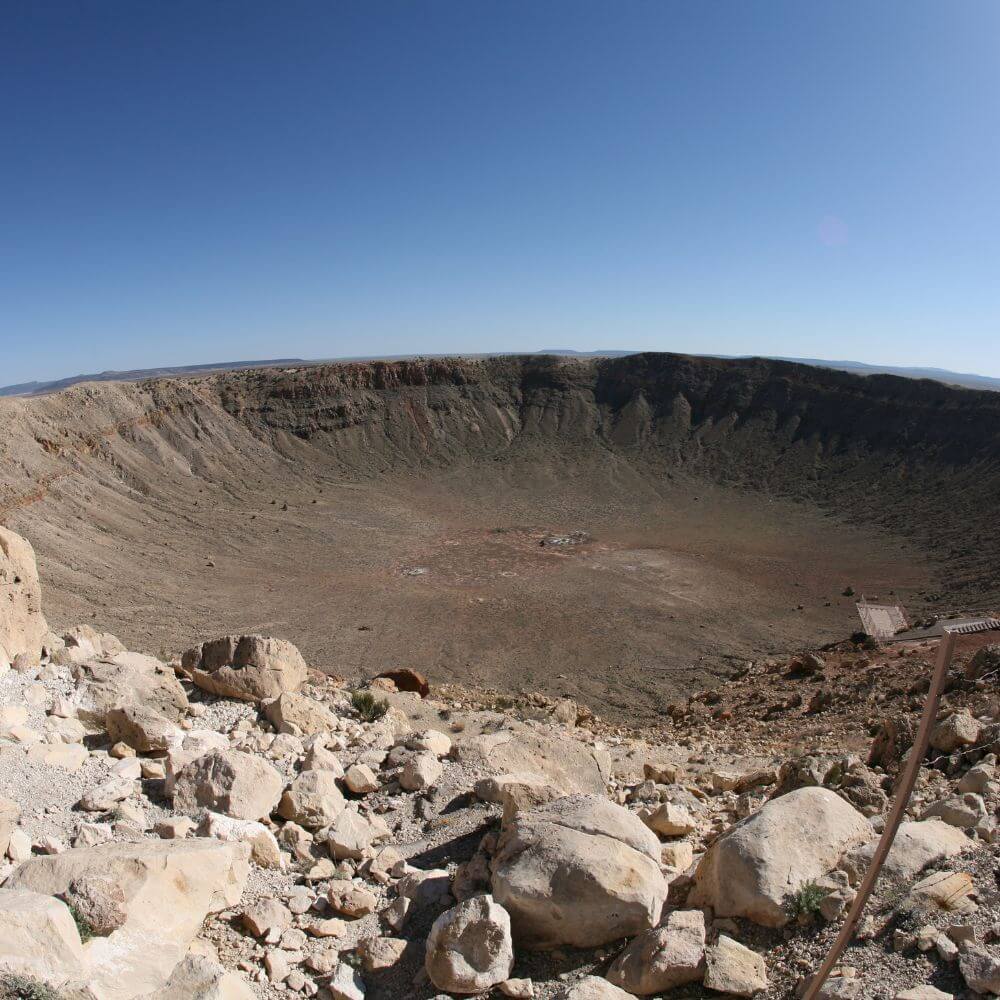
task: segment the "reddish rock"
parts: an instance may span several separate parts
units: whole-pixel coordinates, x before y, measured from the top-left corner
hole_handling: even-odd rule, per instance
[[[376,679],[388,679],[394,683],[398,691],[418,693],[422,699],[427,697],[430,691],[429,682],[423,674],[408,668],[401,668],[380,673]]]

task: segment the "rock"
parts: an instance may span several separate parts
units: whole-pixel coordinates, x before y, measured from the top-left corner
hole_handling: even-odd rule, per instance
[[[556,995],[555,1000],[632,1000],[632,995],[617,987],[606,980],[595,976],[586,976],[577,982],[566,988]]]
[[[685,872],[693,863],[693,845],[688,841],[673,841],[662,845],[661,852],[661,863],[666,867]]]
[[[344,784],[353,794],[362,795],[378,791],[380,784],[374,772],[365,764],[355,764],[348,768],[344,777]]]
[[[159,821],[154,826],[154,832],[163,839],[183,839],[198,825],[189,816],[180,816],[178,817],[169,817]]]
[[[316,919],[311,921],[305,925],[305,931],[312,936],[319,938],[341,937],[346,932],[347,924],[343,920],[336,918],[328,918],[324,919]]]
[[[335,969],[327,984],[327,989],[332,1000],[364,1000],[365,990],[363,979],[357,971],[350,965],[342,962]]]
[[[58,855],[32,858],[21,865],[5,883],[8,888],[29,890],[51,896],[64,895],[76,881],[94,876],[110,879],[122,889],[127,917],[122,925],[106,937],[96,937],[87,944],[91,986],[103,1000],[132,1000],[162,987],[201,928],[206,916],[237,904],[248,877],[247,849],[242,845],[203,840],[142,840],[71,850]]]
[[[530,949],[565,944],[583,947],[597,946],[656,927],[668,891],[659,867],[660,845],[655,835],[633,814],[603,798],[582,794],[556,800],[531,811],[520,813],[503,826],[494,862],[492,886],[495,899],[510,913],[515,939]]]
[[[94,935],[106,936],[123,926],[128,916],[123,888],[114,880],[108,876],[97,874],[88,874],[75,879],[71,882],[63,896],[64,900],[80,918],[85,921]]]
[[[506,911],[487,894],[467,900],[446,911],[435,920],[427,940],[425,968],[431,981],[438,989],[461,994],[474,994],[484,992],[510,977],[514,962],[510,918]]]
[[[566,795],[578,792],[603,796],[606,791],[605,775],[610,776],[611,764],[607,754],[568,735],[534,729],[524,724],[509,720],[504,730],[456,739],[451,757],[483,776],[528,773],[540,775],[551,788]]]
[[[894,1000],[954,1000],[953,995],[940,990],[930,985],[921,985],[900,991],[895,994]]]
[[[389,927],[398,933],[403,929],[407,922],[409,916],[409,912],[413,905],[411,900],[405,897],[399,896],[381,913]]]
[[[86,811],[97,812],[106,812],[114,808],[116,804],[128,798],[135,791],[135,784],[133,780],[113,776],[85,793],[79,803],[80,808]]]
[[[18,803],[6,798],[0,797],[0,858],[6,853],[9,845],[11,835],[14,831],[21,816],[21,809]]]
[[[327,842],[331,856],[336,860],[351,859],[360,860],[374,843],[390,838],[390,831],[384,820],[377,816],[367,817],[360,815],[355,809],[347,808],[340,812],[329,827]]]
[[[278,812],[284,819],[291,820],[308,829],[316,829],[333,823],[347,805],[337,783],[336,775],[329,771],[305,771],[299,775],[281,797]]]
[[[966,709],[952,714],[936,724],[930,734],[930,745],[935,749],[945,753],[950,753],[965,746],[973,745],[978,741],[980,732],[980,724]]]
[[[701,980],[705,970],[705,944],[706,936],[704,914],[699,910],[677,910],[670,914],[664,926],[649,930],[637,936],[614,961],[607,973],[608,981],[633,995],[648,996]]]
[[[475,785],[476,795],[483,801],[500,803],[503,807],[503,822],[509,822],[521,810],[534,808],[564,796],[566,792],[552,786],[543,776],[529,773],[518,773],[489,777],[478,780]]]
[[[930,865],[955,856],[972,846],[972,842],[963,832],[937,819],[930,819],[917,822],[909,821],[900,825],[883,869],[901,880],[909,881]],[[864,868],[871,862],[878,843],[875,839],[860,849],[858,853]]]
[[[661,836],[672,837],[684,836],[696,830],[696,823],[690,812],[682,805],[667,802],[661,804],[653,813],[644,819],[645,824]]]
[[[688,904],[694,906],[712,906],[717,917],[743,917],[765,926],[780,927],[789,921],[786,899],[804,884],[827,874],[845,853],[866,843],[873,835],[872,826],[860,813],[829,789],[807,786],[772,800],[716,840],[700,862]]]
[[[905,754],[912,746],[916,731],[916,721],[907,714],[895,717],[884,718],[881,722],[872,743],[867,763],[871,767],[879,766],[889,773],[894,772]]]
[[[140,753],[163,753],[173,745],[180,745],[183,737],[182,731],[168,719],[154,710],[142,705],[127,704],[121,707],[112,708],[106,714],[105,725],[110,739],[116,743],[120,741]]]
[[[192,730],[186,734],[179,749],[173,748],[166,753],[164,768],[165,776],[164,792],[168,797],[173,795],[177,777],[181,770],[189,764],[215,750],[227,751],[230,747],[229,739],[223,734],[207,730]]]
[[[48,627],[41,610],[41,593],[34,551],[28,541],[6,527],[0,526],[0,656],[5,664],[11,664],[17,656],[25,655],[38,662]]]
[[[187,715],[188,701],[185,693],[173,670],[152,657],[130,652],[124,652],[115,655],[110,661],[88,661],[78,665],[79,681],[76,696],[78,718],[84,722],[104,726],[108,710],[126,705],[140,706],[155,712],[173,722],[178,722]]]
[[[266,705],[265,715],[279,733],[292,733],[296,732],[307,735],[314,735],[336,729],[337,718],[326,706],[315,700],[294,691],[286,691]]]
[[[16,829],[11,833],[6,851],[7,856],[15,863],[19,863],[28,859],[31,855],[31,840],[27,833],[20,829]]]
[[[418,791],[432,787],[442,774],[444,769],[442,765],[434,754],[429,752],[423,752],[415,755],[407,761],[399,777],[399,782],[403,789],[410,791]]]
[[[450,753],[452,746],[452,741],[445,733],[432,729],[428,729],[415,733],[406,740],[407,747],[412,750],[431,753],[438,757],[444,757]]]
[[[422,698],[426,698],[430,692],[428,680],[423,674],[408,668],[399,668],[393,670],[385,671],[377,675],[376,679],[386,679],[392,681],[397,691],[404,692],[415,692]]]
[[[303,761],[302,770],[327,770],[333,772],[336,777],[344,777],[345,772],[341,763],[333,751],[318,742],[314,742],[307,752]]]
[[[962,872],[937,871],[926,877],[911,888],[910,897],[916,905],[960,913],[969,912],[975,909],[975,904],[970,898],[975,888],[972,878],[968,873]]]
[[[241,917],[241,924],[254,936],[262,938],[271,935],[275,938],[292,925],[292,916],[289,910],[274,898],[264,897],[245,910]]]
[[[725,934],[720,934],[717,943],[707,950],[704,986],[718,992],[748,998],[769,988],[764,958]]]
[[[983,948],[979,947],[973,947],[964,951],[959,958],[959,969],[968,987],[980,994],[1000,994],[1000,959]]]
[[[274,983],[281,983],[287,978],[290,972],[290,965],[287,957],[283,951],[279,950],[271,950],[266,953],[264,960],[264,964],[268,979]]]
[[[274,834],[260,822],[236,819],[208,811],[202,819],[198,833],[204,837],[211,837],[222,841],[246,843],[250,848],[252,861],[260,867],[271,869],[283,869],[283,862],[281,852]]]
[[[304,660],[295,646],[284,640],[257,635],[229,636],[206,642],[184,654],[182,665],[197,686],[217,695],[258,702],[275,698],[285,692],[296,692],[307,679],[307,668]]]
[[[573,727],[576,726],[578,715],[578,708],[577,704],[574,700],[566,698],[559,701],[553,708],[551,713],[553,720],[567,726]]]
[[[50,895],[17,888],[0,888],[0,968],[2,972],[31,976],[45,983],[59,987],[67,983],[83,983],[87,976],[86,958],[75,922],[67,906]]]
[[[418,906],[423,906],[439,904],[448,898],[451,893],[451,882],[449,872],[444,869],[431,869],[427,870],[412,871],[400,880],[397,887],[400,896],[413,900]]]
[[[507,980],[499,985],[500,992],[505,996],[515,998],[521,998],[521,1000],[531,1000],[535,995],[534,985],[532,980],[527,978],[513,978]]]
[[[957,787],[957,791],[961,793],[969,792],[984,795],[993,787],[996,788],[996,768],[993,764],[980,763],[970,769],[962,778]]]
[[[342,881],[334,880],[327,885],[327,900],[336,912],[341,913],[352,918],[358,918],[373,912],[377,906],[377,898],[369,889],[349,881]]]
[[[971,680],[979,680],[986,674],[991,673],[1000,669],[1000,644],[992,644],[983,647],[977,651],[970,661],[966,668],[966,677]]]
[[[921,815],[921,820],[936,818],[953,827],[961,829],[972,829],[989,814],[981,796],[973,793],[966,793],[958,796],[954,796],[932,803]]]
[[[219,750],[200,757],[183,767],[175,779],[173,793],[175,810],[191,813],[203,808],[239,819],[256,820],[268,817],[278,803],[284,783],[282,776],[275,768],[257,756],[239,751]]]
[[[166,984],[161,988],[143,998],[143,1000],[256,1000],[257,995],[243,977],[222,967],[217,961],[201,955],[188,955],[174,970]]]
[[[358,950],[366,970],[370,972],[376,972],[395,967],[400,962],[408,945],[406,940],[396,938],[376,936],[365,939],[359,946]]]

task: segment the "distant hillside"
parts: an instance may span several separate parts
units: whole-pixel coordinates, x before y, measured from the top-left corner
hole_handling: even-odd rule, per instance
[[[39,395],[59,391],[83,382],[133,382],[162,377],[172,377],[256,368],[304,364],[302,359],[278,359],[222,362],[209,364],[167,367],[122,371],[106,371],[99,373],[83,374],[52,381],[35,381],[0,387],[0,396],[26,396]]]
[[[83,374],[52,381],[35,381],[0,387],[0,396],[36,396],[58,391],[83,382],[134,382],[161,377],[188,376],[249,369],[323,364],[337,362],[402,361],[420,358],[435,359],[455,356],[436,354],[415,355],[364,355],[312,360],[293,358],[222,362],[209,364]],[[760,356],[767,360],[776,360],[847,372],[863,376],[888,374],[913,379],[928,379],[959,387],[1000,392],[1000,379],[969,373],[958,373],[940,368],[875,365],[847,360],[828,360],[808,358]],[[649,352],[638,350],[605,350],[583,351],[566,348],[538,350],[537,355],[584,358],[620,358]],[[498,352],[491,354],[468,354],[463,357],[476,358],[516,356],[516,352]],[[740,360],[752,360],[757,355],[700,355],[706,357]]]

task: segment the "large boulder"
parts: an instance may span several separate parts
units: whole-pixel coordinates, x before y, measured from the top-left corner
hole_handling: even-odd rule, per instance
[[[718,917],[743,917],[765,926],[780,927],[790,919],[786,901],[803,885],[827,874],[844,854],[862,845],[874,836],[871,824],[863,815],[829,789],[817,787],[801,788],[768,802],[759,810],[721,836],[707,851],[696,871],[694,888],[688,899],[689,906],[711,906]]]
[[[659,868],[660,845],[655,835],[633,814],[601,797],[575,794],[517,814],[503,826],[493,866],[492,886],[495,899],[510,912],[514,937],[524,947],[541,949],[566,944],[581,947],[597,946],[656,927],[667,895],[667,884]]]
[[[562,736],[510,720],[504,729],[456,739],[450,756],[482,776],[527,773],[539,776],[554,789],[564,795],[579,793],[602,795],[606,793],[606,778],[610,776],[610,758],[607,753],[570,736]]]
[[[243,977],[236,973],[227,971],[217,962],[205,956],[191,954],[187,956],[174,970],[166,984],[161,988],[145,996],[141,1000],[256,1000],[257,995]]]
[[[84,982],[87,976],[86,959],[75,921],[66,905],[50,895],[23,889],[2,888],[0,892],[0,974],[9,973],[32,977],[55,988]]]
[[[720,934],[716,943],[707,950],[704,986],[714,991],[734,996],[748,998],[769,988],[764,957],[724,934]]]
[[[79,684],[75,698],[78,717],[83,721],[104,727],[109,710],[123,705],[140,706],[146,710],[155,712],[173,722],[177,722],[186,715],[189,706],[187,697],[173,670],[153,657],[131,652],[121,652],[109,659],[82,662],[74,667]]]
[[[59,854],[33,857],[14,871],[4,886],[59,897],[84,878],[98,876],[114,881],[123,890],[125,921],[109,935],[92,939],[86,948],[90,969],[90,987],[100,1000],[131,1000],[161,988],[185,955],[207,915],[233,906],[239,901],[249,873],[247,845],[201,839],[180,840],[141,840],[66,851]]]
[[[509,914],[489,896],[474,896],[444,912],[434,922],[426,943],[426,971],[434,986],[449,993],[474,994],[485,992],[509,978],[515,963]]]
[[[664,926],[649,930],[637,936],[614,961],[607,974],[607,980],[635,996],[648,996],[701,980],[705,970],[705,953],[706,935],[704,915],[701,910],[677,910],[670,914]]]
[[[182,665],[198,687],[217,695],[257,702],[276,698],[284,692],[297,691],[306,680],[307,666],[298,649],[289,641],[258,635],[228,636],[206,642],[184,653]]]
[[[242,820],[258,820],[268,817],[277,805],[282,793],[284,780],[279,772],[264,759],[245,752],[230,750],[218,750],[200,757],[183,767],[174,779],[173,792],[175,810],[193,814],[203,808]]]
[[[18,655],[25,654],[35,660],[40,658],[43,641],[48,629],[41,607],[41,593],[34,551],[28,541],[7,528],[0,526],[0,662],[8,666]]]
[[[956,856],[972,846],[972,841],[960,830],[936,818],[900,823],[884,866],[885,871],[899,879],[911,880],[929,866]],[[864,865],[870,864],[878,844],[878,840],[873,840],[858,851],[859,858]]]
[[[278,732],[287,733],[295,732],[306,735],[314,735],[334,729],[337,723],[337,717],[322,703],[294,691],[286,691],[265,707],[265,715]]]

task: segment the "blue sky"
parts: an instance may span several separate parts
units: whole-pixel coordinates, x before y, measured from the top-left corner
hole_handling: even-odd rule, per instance
[[[1000,376],[1000,6],[990,0],[841,2],[670,0],[328,0],[324,2],[44,0],[0,5],[0,384],[88,371],[249,358],[507,350],[629,348],[847,358],[884,363],[928,363]]]

